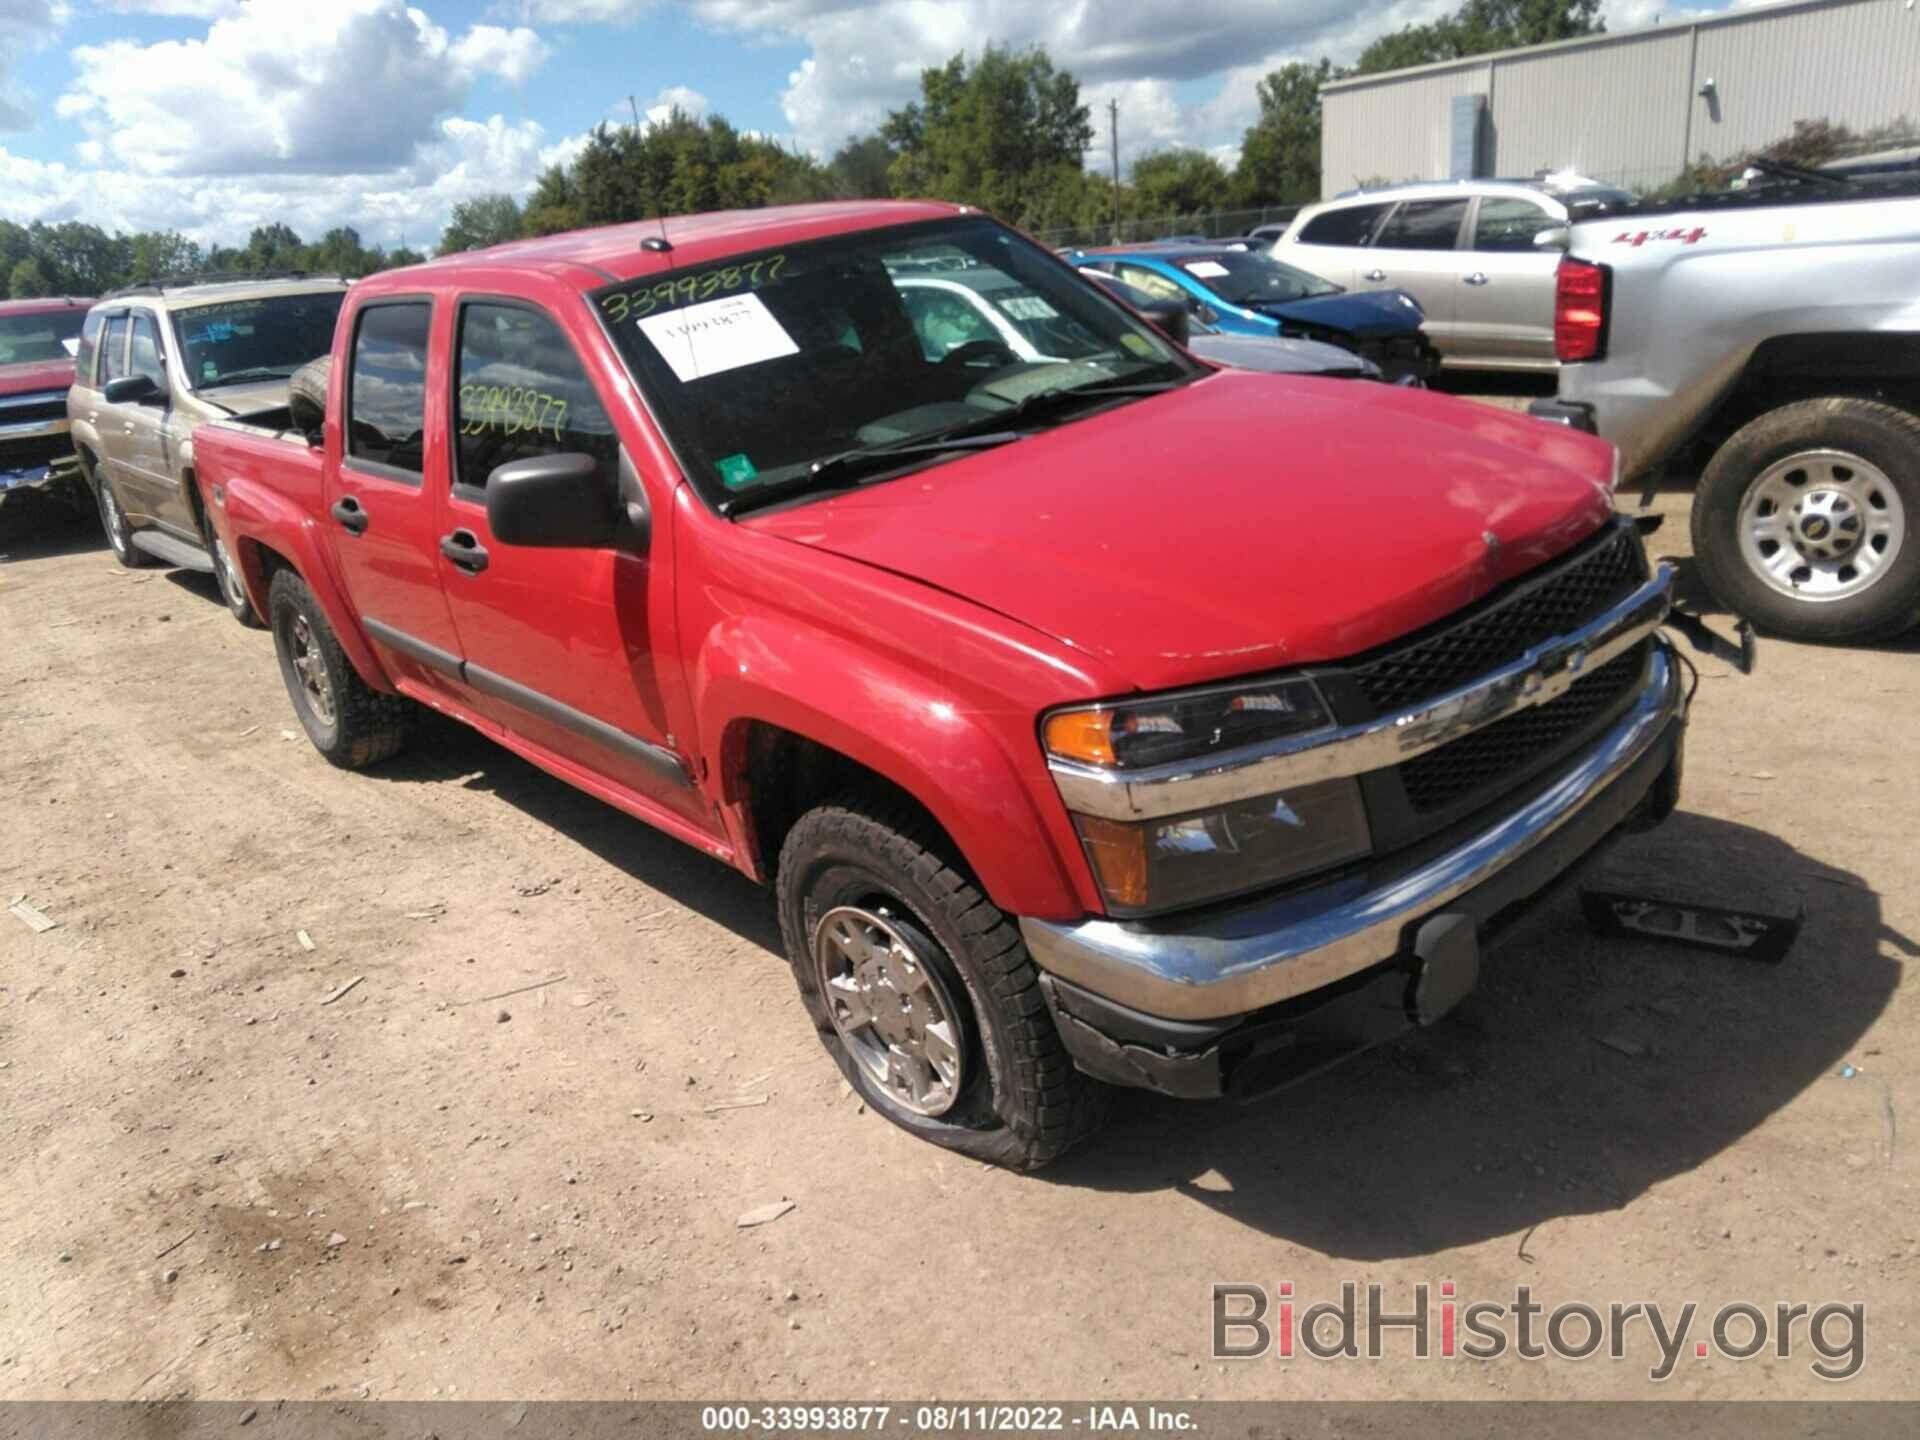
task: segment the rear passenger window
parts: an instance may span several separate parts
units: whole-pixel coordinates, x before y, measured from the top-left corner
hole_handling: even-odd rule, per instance
[[[1468,199],[1461,198],[1404,202],[1375,238],[1374,247],[1384,249],[1440,251],[1455,249],[1459,230],[1468,206]]]
[[[1480,202],[1474,230],[1473,248],[1482,251],[1531,251],[1535,234],[1557,222],[1541,207],[1528,200],[1517,197],[1483,197]]]
[[[1343,207],[1325,212],[1309,221],[1301,230],[1297,243],[1335,246],[1361,246],[1366,244],[1375,226],[1390,207],[1384,203]]]
[[[85,318],[75,355],[75,379],[83,386],[92,384],[99,339],[105,326],[105,315],[98,311],[90,311]]]
[[[102,383],[124,377],[128,372],[125,364],[127,336],[130,321],[128,316],[122,314],[112,318],[107,329],[107,355],[101,379]]]
[[[430,305],[422,301],[371,305],[362,310],[357,320],[350,377],[347,450],[350,458],[419,476],[423,465],[423,442]]]
[[[617,467],[618,443],[613,426],[574,351],[557,324],[541,312],[515,305],[475,301],[462,307],[455,388],[454,422],[458,459],[455,483],[481,491],[495,468],[515,461],[562,452],[593,455],[610,479]]]
[[[128,369],[130,375],[144,377],[152,381],[156,387],[164,388],[165,381],[156,329],[151,316],[141,313],[133,317],[131,354]]]

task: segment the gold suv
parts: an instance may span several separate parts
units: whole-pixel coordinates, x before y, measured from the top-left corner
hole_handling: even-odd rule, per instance
[[[347,282],[339,277],[293,276],[163,281],[114,292],[91,307],[82,329],[67,406],[74,447],[116,557],[128,567],[162,564],[213,574],[231,611],[244,623],[258,623],[223,545],[207,519],[207,497],[200,492],[193,461],[193,432],[202,421],[282,410],[288,403],[289,377],[306,362],[328,353]]]

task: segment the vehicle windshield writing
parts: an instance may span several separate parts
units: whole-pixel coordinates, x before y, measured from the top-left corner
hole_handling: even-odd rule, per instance
[[[1177,381],[1203,374],[1151,329],[1031,244],[983,217],[863,232],[607,287],[591,296],[698,488],[718,506],[754,493],[797,493],[818,462],[859,452],[898,449],[900,469],[939,462],[947,452],[914,446],[916,441],[963,432],[1047,393],[1143,379]],[[1096,405],[1026,405],[1019,410],[1018,428],[1065,423]],[[1137,395],[1115,393],[1105,403],[1126,403]]]
[[[171,317],[183,355],[186,378],[194,388],[204,390],[226,385],[286,378],[304,364],[330,351],[344,290],[282,295],[185,308]]]

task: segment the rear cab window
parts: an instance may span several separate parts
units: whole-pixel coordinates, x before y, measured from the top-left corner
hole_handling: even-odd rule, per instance
[[[346,455],[352,465],[418,483],[423,468],[427,363],[431,317],[431,302],[420,300],[378,300],[365,305],[356,316],[348,391]]]
[[[1332,246],[1363,246],[1368,243],[1374,230],[1391,205],[1383,203],[1345,206],[1326,211],[1310,220],[1300,231],[1296,243]]]
[[[581,453],[593,456],[610,483],[618,472],[619,441],[614,427],[570,341],[552,317],[524,302],[469,298],[460,308],[454,387],[455,485],[476,498],[483,494],[489,477],[501,465],[552,454]]]

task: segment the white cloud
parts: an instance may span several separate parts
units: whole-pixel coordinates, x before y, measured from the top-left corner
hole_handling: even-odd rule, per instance
[[[23,57],[50,45],[66,24],[71,12],[66,0],[0,0],[0,131],[20,131],[30,128],[35,120],[30,98],[21,92],[15,81],[14,73]]]
[[[74,50],[75,80],[55,108],[120,162],[171,175],[361,173],[404,165],[444,117],[460,110],[472,79],[491,74],[521,85],[546,58],[544,42],[531,29],[476,26],[454,41],[423,12],[392,0],[309,0],[297,6],[256,2],[214,21],[203,38],[142,44],[120,39]]]

